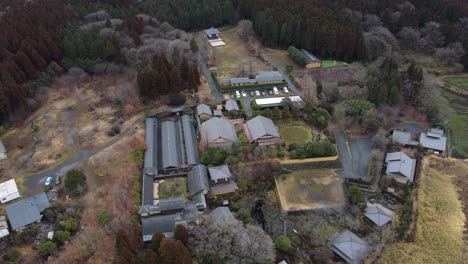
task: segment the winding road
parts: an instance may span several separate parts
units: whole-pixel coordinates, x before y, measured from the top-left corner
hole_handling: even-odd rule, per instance
[[[108,142],[92,150],[82,150],[74,144],[75,148],[75,154],[69,159],[60,164],[46,170],[26,177],[24,181],[25,191],[26,195],[29,195],[39,191],[43,188],[46,178],[50,176],[54,179],[62,176],[69,170],[74,168],[82,162],[106,149],[121,140],[125,136],[135,129],[135,126],[141,123],[145,120],[145,116],[141,116],[124,129],[121,133]],[[73,132],[69,136],[73,142]]]

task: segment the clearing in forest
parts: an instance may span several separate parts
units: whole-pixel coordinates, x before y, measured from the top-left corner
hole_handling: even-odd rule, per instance
[[[312,169],[308,170],[301,170],[288,174],[281,175],[276,178],[278,195],[279,196],[282,209],[286,211],[297,211],[318,209],[325,208],[332,208],[343,207],[345,204],[345,198],[342,183],[342,179],[337,176],[334,170]]]
[[[330,67],[344,66],[348,64],[346,62],[330,60],[324,60],[321,65],[325,68]]]

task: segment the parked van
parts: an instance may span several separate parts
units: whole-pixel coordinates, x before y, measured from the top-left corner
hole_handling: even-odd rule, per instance
[[[273,87],[273,91],[275,95],[278,95],[279,93],[277,87]]]
[[[236,98],[240,98],[241,96],[239,91],[234,92],[236,93]]]

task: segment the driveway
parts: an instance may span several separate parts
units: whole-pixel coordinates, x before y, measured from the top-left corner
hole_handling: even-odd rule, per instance
[[[424,129],[420,124],[412,122],[400,122],[402,123],[398,123],[393,127],[396,129],[402,129],[411,133],[416,134],[423,132],[424,132]]]
[[[342,163],[342,168],[338,172],[339,175],[344,178],[352,178],[356,179],[361,178],[366,178],[367,176],[369,159],[373,144],[372,140],[369,138],[354,138],[348,140],[343,130],[336,133],[336,141],[338,149],[340,159]]]
[[[26,177],[24,181],[25,191],[26,195],[30,195],[37,192],[42,191],[46,178],[50,176],[55,180],[56,177],[62,177],[69,170],[73,169],[82,162],[113,145],[134,130],[135,126],[144,121],[145,117],[146,116],[142,116],[135,121],[126,128],[117,136],[105,144],[99,147],[92,150],[82,150],[75,146],[75,155],[69,159],[60,164],[45,171],[35,174]],[[72,145],[75,144],[71,141]],[[73,136],[69,137],[73,139]]]
[[[214,103],[223,101],[223,97],[218,88],[216,82],[213,77],[207,65],[205,59],[204,61],[202,57],[199,52],[198,55],[198,62],[200,65],[201,70],[207,80],[210,87],[213,93],[214,98]]]

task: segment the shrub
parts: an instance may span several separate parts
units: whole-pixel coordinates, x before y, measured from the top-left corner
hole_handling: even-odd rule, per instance
[[[59,230],[54,233],[53,240],[57,245],[62,245],[67,241],[69,240],[71,235],[69,231],[63,231]]]
[[[358,186],[353,184],[353,185],[350,186],[348,190],[349,191],[350,201],[352,204],[356,204],[362,202],[363,200],[363,195],[362,191]]]
[[[251,100],[251,106],[253,111],[260,111],[261,109],[261,108],[255,101],[254,99],[252,102]]]
[[[248,141],[245,135],[242,134],[238,136],[238,140],[243,144],[246,144]]]
[[[218,166],[224,164],[225,158],[226,160],[227,155],[226,151],[223,149],[218,149],[212,148],[205,151],[202,156],[202,163],[207,166],[209,165]]]
[[[117,135],[120,134],[120,127],[119,127],[116,125],[115,125],[107,132],[107,136],[112,137]]]
[[[99,222],[104,226],[108,224],[112,219],[112,217],[110,213],[105,209],[101,209],[99,212],[98,217]]]
[[[66,231],[72,233],[76,232],[78,229],[78,222],[76,219],[69,217],[71,218],[66,219],[61,221],[56,224],[56,231],[61,231],[59,230]]]
[[[240,208],[237,213],[237,217],[245,224],[253,224],[254,221],[251,216],[249,210],[245,208]]]
[[[301,65],[303,65],[307,64],[307,57],[299,50],[293,46],[290,46],[287,51],[290,58],[297,63]]]
[[[276,249],[277,249],[283,252],[287,252],[292,249],[292,247],[291,242],[289,238],[285,236],[280,236],[276,239],[275,244]]]
[[[189,233],[184,225],[178,224],[175,229],[175,239],[180,241],[185,245],[187,245],[189,237]]]
[[[50,240],[43,240],[38,246],[38,251],[41,256],[48,256],[54,254],[57,250],[57,244],[54,242]]]
[[[186,100],[185,96],[180,94],[171,94],[173,95],[169,95],[169,100],[168,104],[171,106],[176,106],[185,104]]]
[[[85,187],[86,183],[86,176],[80,171],[73,169],[66,173],[65,182],[65,187],[72,195],[76,196],[82,193]]]
[[[238,204],[234,202],[231,202],[229,206],[229,209],[234,212],[240,211],[239,210],[240,208]]]
[[[3,258],[4,260],[9,263],[18,263],[21,257],[21,252],[15,248],[11,249],[3,256]]]

